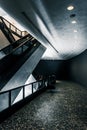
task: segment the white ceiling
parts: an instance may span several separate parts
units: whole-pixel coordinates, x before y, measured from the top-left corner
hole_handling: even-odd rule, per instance
[[[68,59],[79,54],[85,50],[86,48],[87,50],[87,39],[86,41],[87,33],[87,0],[43,0],[27,0],[21,1],[23,0],[0,0],[0,4],[2,8],[3,8],[13,17],[18,21],[36,38],[46,47],[47,47],[47,50],[43,57],[46,59]],[[72,5],[74,6],[74,9],[70,11],[66,8],[71,5]],[[74,14],[77,16],[71,18],[70,15],[71,15]],[[76,21],[77,22],[73,24],[72,21]]]

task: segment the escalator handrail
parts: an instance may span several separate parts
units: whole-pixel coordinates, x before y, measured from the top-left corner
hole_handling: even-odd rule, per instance
[[[9,45],[4,48],[1,49],[0,52],[4,51],[8,46],[9,50],[12,46],[13,45],[17,43],[22,43],[20,44],[15,48],[9,51],[9,52],[5,57],[11,53],[13,52],[20,47],[21,47],[29,41],[31,40],[29,39],[25,39],[30,36],[30,38],[34,38],[29,34],[27,34],[27,35],[16,41],[12,44]],[[26,41],[21,41],[24,39]]]
[[[11,51],[4,57],[1,59],[0,60],[4,59],[5,58],[16,51],[16,50],[26,44],[29,40],[26,41],[19,45]],[[10,46],[12,46],[11,44]],[[1,49],[0,51],[2,51]]]
[[[19,42],[23,42],[21,41],[25,39],[26,41],[26,38],[31,37],[33,37],[29,34],[28,34],[23,37],[14,42],[14,44]]]
[[[9,27],[7,26],[10,30],[16,33],[21,36],[24,36],[29,33],[26,31],[22,31],[15,26],[7,20],[1,16],[0,15],[0,19],[3,21],[1,22],[6,21],[8,24],[9,22]],[[15,31],[11,29],[11,26],[15,28]],[[16,32],[18,32],[19,30],[20,34]]]
[[[4,25],[4,27],[8,30],[8,34],[10,34],[12,39],[11,39],[13,43],[15,40],[15,39],[12,34],[10,30],[4,21],[5,19],[2,17],[0,17],[0,18],[2,21]],[[7,21],[7,20],[6,19],[6,21]]]

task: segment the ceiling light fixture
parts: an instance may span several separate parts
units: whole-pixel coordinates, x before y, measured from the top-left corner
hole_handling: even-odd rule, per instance
[[[77,31],[78,30],[74,30],[75,34]]]
[[[67,9],[68,10],[73,10],[74,8],[74,6],[70,5],[72,6],[68,6]]]
[[[75,20],[71,22],[74,24],[77,23]]]

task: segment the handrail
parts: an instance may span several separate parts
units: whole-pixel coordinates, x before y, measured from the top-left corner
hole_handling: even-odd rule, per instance
[[[9,47],[9,52],[10,53],[6,54],[7,55],[2,58],[0,60],[8,56],[12,53],[14,53],[17,49],[22,48],[22,54],[24,51],[23,52],[23,47],[26,43],[27,45],[27,42],[30,40],[26,39],[26,41],[22,41],[21,44],[20,44],[16,47],[14,49],[10,49],[12,48],[12,45],[7,46]],[[2,50],[3,52],[5,48],[4,47],[1,51],[0,49],[0,53]],[[15,41],[15,43],[16,43],[16,42]],[[32,45],[33,45],[33,44],[32,43]]]
[[[28,84],[25,84],[21,86],[11,89],[6,91],[0,92],[0,97],[1,95],[0,100],[0,105],[1,103],[0,108],[0,113],[5,110],[8,109],[17,103],[24,100],[25,99],[31,95],[32,95],[36,92],[46,87],[47,87],[47,82],[46,84],[47,81],[43,79],[41,80],[37,80],[39,81],[32,82]],[[16,96],[13,102],[12,100],[14,98],[12,97],[13,95],[13,91],[15,94],[15,90],[18,90],[19,92],[22,91],[22,98],[17,101],[14,103],[14,102],[16,98]],[[31,86],[31,94],[30,92],[27,96],[26,94],[26,91],[27,87],[26,89],[27,85],[30,89]],[[2,98],[4,95],[4,102],[6,99],[7,106],[5,106],[6,104],[3,105],[3,98]],[[38,85],[36,89],[35,91],[35,87],[34,84]],[[3,106],[5,107],[2,107]]]
[[[11,91],[22,88],[23,87],[28,86],[35,83],[43,81],[44,80],[37,80],[39,81],[32,82],[28,84],[25,84],[21,86],[19,86],[15,88],[4,91],[0,92],[0,95],[4,93],[6,93],[10,91]]]
[[[28,32],[26,31],[22,31],[15,26],[7,20],[1,16],[0,15],[0,19],[3,20],[4,20],[5,23],[10,30],[18,34],[18,35],[23,37],[24,36],[28,34]]]
[[[21,42],[24,43],[22,42],[26,43],[25,42],[21,40],[24,39],[25,41],[25,37],[26,38],[31,41],[34,39],[27,31],[22,31],[17,28],[12,24],[4,18],[1,16],[0,17],[0,22],[4,23],[6,25],[6,29],[7,28],[9,33],[12,33],[9,31],[13,28],[10,27],[13,26],[14,27],[16,32],[17,32],[17,29],[19,31],[22,37],[20,39],[16,41],[15,40],[12,34],[11,38],[12,36],[12,44],[11,44],[8,46],[0,50],[0,52],[5,51],[6,51],[6,54],[12,52],[13,50],[13,45],[16,43],[20,44],[19,43],[21,44]],[[22,45],[18,46],[19,47]],[[14,31],[13,29],[12,31]],[[19,35],[19,34],[18,33],[18,35]],[[12,49],[12,50],[11,51],[11,49]]]
[[[31,38],[33,37],[29,34],[28,34],[23,37],[14,42],[14,44],[17,42],[19,42],[24,39],[24,41],[27,37],[28,41],[30,36]]]
[[[25,44],[32,39],[34,38],[29,34],[26,35],[20,39],[16,41],[12,44],[11,44],[8,46],[0,50],[0,52],[4,52],[2,51],[6,50],[7,47],[8,49],[8,54],[6,55],[8,55],[12,52],[13,52],[20,47],[21,47]],[[18,46],[13,49],[12,46],[16,44],[17,42],[18,44]],[[30,40],[30,38],[31,38],[31,39]],[[33,43],[32,42],[32,44],[33,44]]]
[[[39,91],[44,89],[48,87],[48,89],[51,83],[52,85],[55,84],[55,75],[51,75],[53,76],[44,77],[40,80],[38,80],[34,82],[28,83],[30,84],[25,84],[21,86],[19,86],[15,88],[11,89],[1,92],[0,93],[0,114],[4,112],[6,111],[4,110],[8,110],[14,106],[16,106],[19,102],[19,104],[23,101],[24,101],[30,97],[34,95],[34,93],[39,92]],[[18,98],[18,94],[19,96],[21,92],[21,96],[22,97]],[[3,98],[4,96],[4,100]],[[16,91],[17,90],[19,91]]]
[[[3,29],[7,34],[10,39],[10,41],[12,44],[15,40],[15,39],[12,34],[10,29],[5,22],[3,18],[4,17],[0,17],[1,21],[2,21],[2,25]]]

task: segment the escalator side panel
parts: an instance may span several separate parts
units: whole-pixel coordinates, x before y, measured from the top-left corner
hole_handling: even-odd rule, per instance
[[[42,56],[45,51],[45,49],[41,44],[36,50],[26,61],[20,68],[13,76],[4,87],[1,91],[4,91],[10,89],[18,87],[16,86],[20,86],[24,84],[25,84],[25,83],[28,78],[30,74],[32,74],[33,71],[36,66],[40,60]]]

